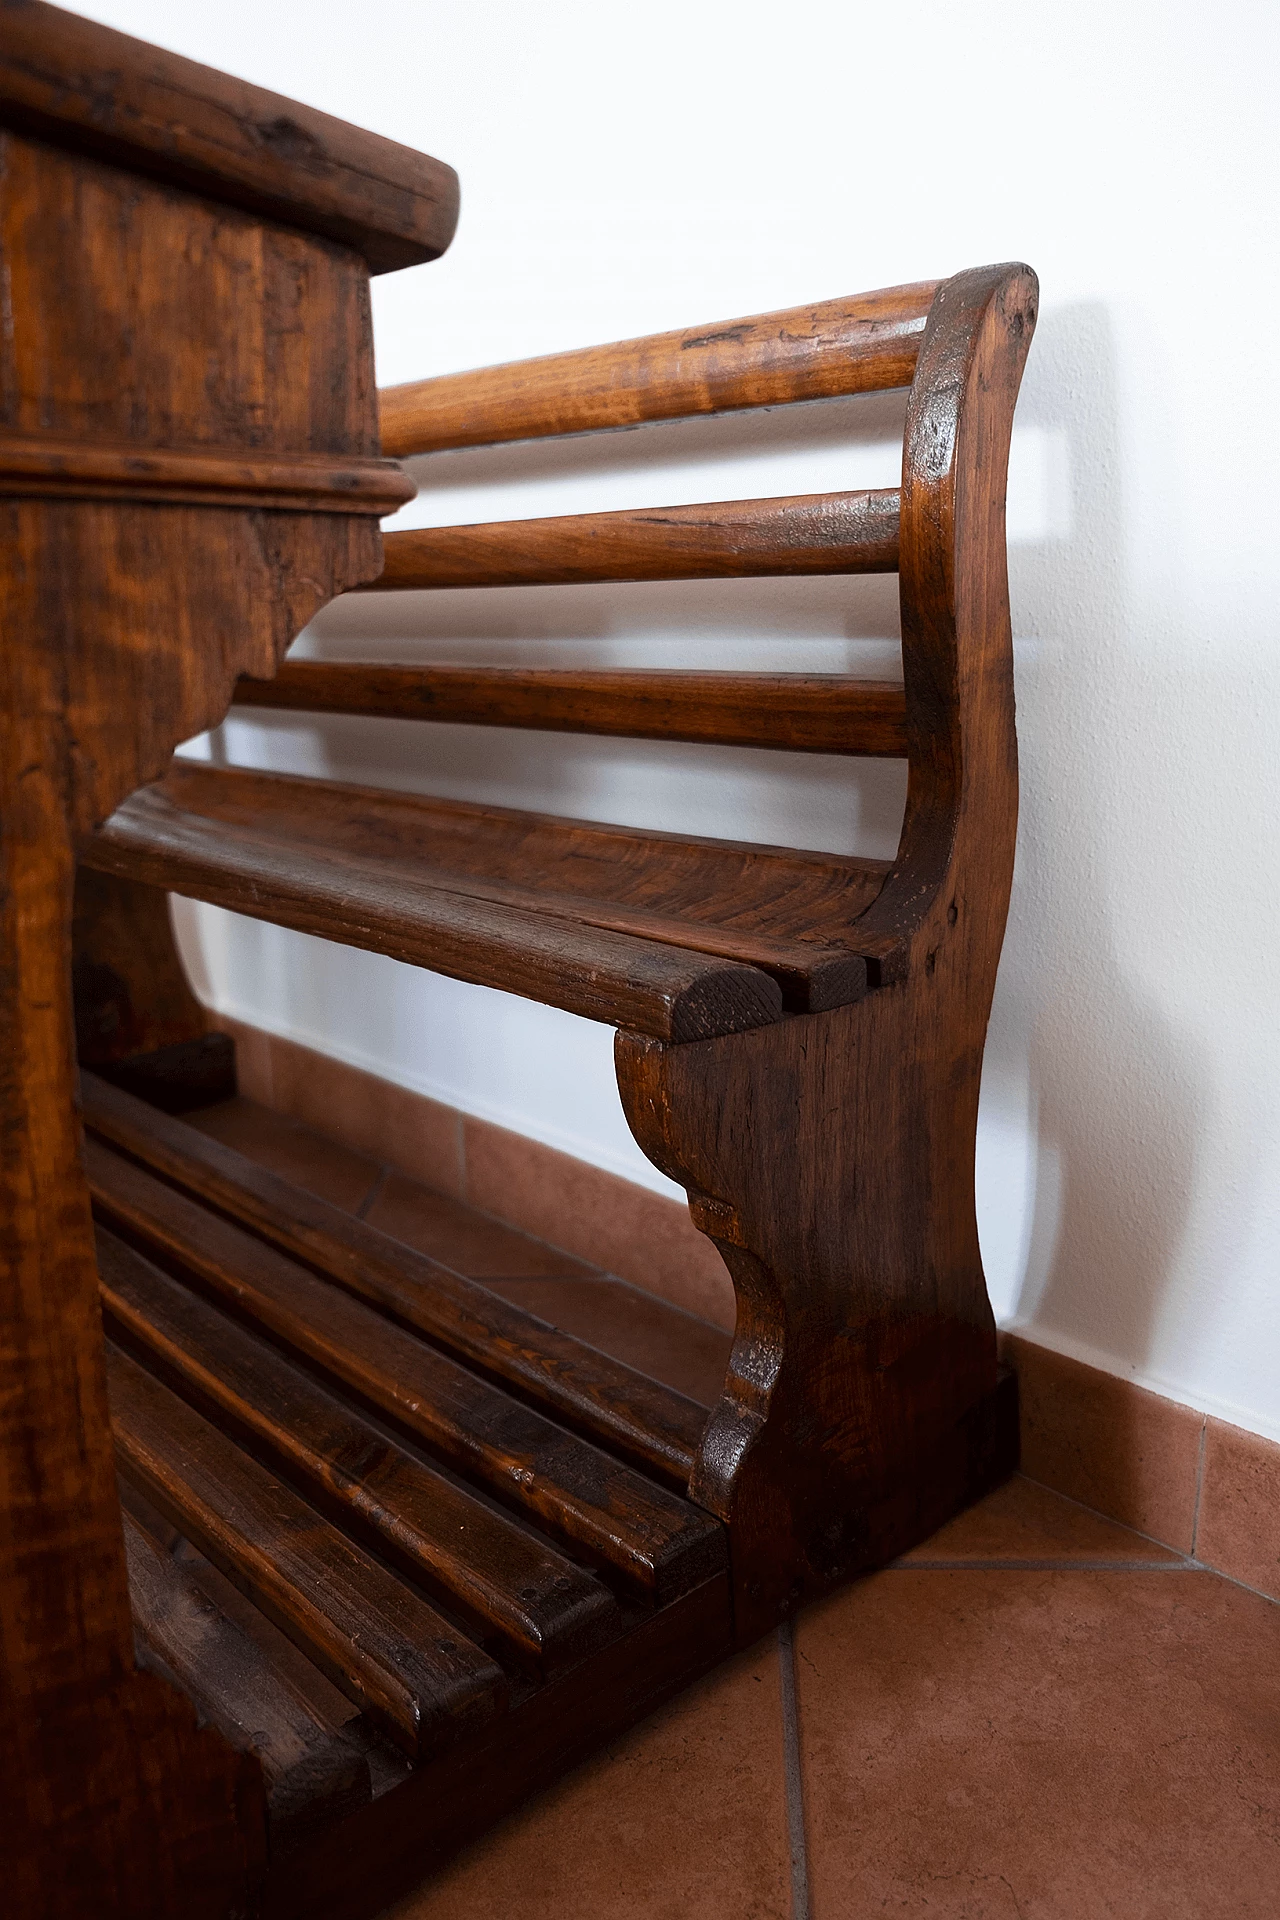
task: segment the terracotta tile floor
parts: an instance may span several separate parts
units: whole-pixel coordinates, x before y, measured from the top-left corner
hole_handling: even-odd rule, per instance
[[[389,1920],[860,1920],[873,1914],[961,1920],[1271,1920],[1280,1916],[1280,1607],[1020,1476],[891,1568],[808,1610],[796,1624],[733,1661],[517,1814],[387,1914]],[[706,1398],[724,1364],[725,1334],[243,1100],[192,1117],[200,1126],[687,1392]]]

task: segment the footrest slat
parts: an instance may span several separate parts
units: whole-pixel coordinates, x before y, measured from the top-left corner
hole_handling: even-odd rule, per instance
[[[595,1564],[611,1568],[651,1602],[664,1603],[722,1568],[727,1548],[718,1522],[493,1387],[377,1312],[90,1138],[85,1145],[90,1184],[99,1213],[107,1222],[362,1401],[451,1467],[528,1516]]]
[[[365,1537],[375,1549],[462,1617],[483,1638],[497,1638],[504,1652],[540,1672],[550,1671],[615,1636],[622,1625],[616,1603],[599,1581],[397,1446],[285,1357],[100,1228],[98,1258],[107,1324],[218,1425],[254,1448],[347,1531]]]
[[[528,1312],[272,1172],[244,1155],[87,1072],[81,1077],[87,1128],[187,1193],[204,1201],[462,1361],[682,1492],[686,1489],[708,1409],[540,1320]]]
[[[120,1471],[188,1538],[195,1542],[405,1753],[415,1757],[442,1750],[465,1729],[477,1727],[505,1707],[507,1684],[499,1666],[424,1601],[334,1528],[300,1498],[121,1350],[108,1343],[106,1364]]]
[[[258,1645],[214,1604],[182,1567],[125,1512],[124,1532],[135,1633],[142,1659],[157,1662],[178,1680],[203,1714],[236,1747],[254,1752],[263,1767],[273,1842],[287,1844],[367,1803],[371,1797],[369,1761],[360,1744],[338,1728],[326,1726],[280,1675]]]

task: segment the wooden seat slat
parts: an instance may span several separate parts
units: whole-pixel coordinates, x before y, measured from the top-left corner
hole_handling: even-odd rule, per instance
[[[929,281],[791,309],[384,388],[379,393],[383,452],[398,458],[439,450],[588,432],[657,421],[908,386],[913,377],[924,328],[939,282]]]
[[[835,675],[417,666],[289,659],[270,681],[241,678],[236,687],[236,706],[719,744],[827,754],[906,757],[905,698],[901,683]]]
[[[896,489],[736,501],[394,531],[385,534],[383,574],[356,591],[416,590],[894,572],[898,562],[899,495]]]
[[[724,1536],[718,1522],[487,1383],[334,1285],[92,1140],[85,1142],[90,1187],[99,1216],[112,1228],[280,1343],[441,1460],[595,1564],[613,1570],[639,1594],[661,1603],[709,1576],[724,1563]]]
[[[311,848],[273,832],[270,818],[240,829],[175,803],[174,789],[155,785],[132,796],[100,830],[85,857],[87,864],[270,921],[562,1007],[568,1011],[676,1042],[706,1038],[770,1023],[782,1013],[781,992],[764,972],[685,948],[632,937],[533,910],[537,904],[496,903],[432,873]]]
[[[262,1764],[273,1845],[295,1845],[303,1832],[317,1830],[366,1804],[371,1796],[369,1761],[360,1743],[338,1727],[326,1726],[252,1638],[214,1604],[183,1567],[126,1510],[123,1525],[136,1641],[149,1664],[156,1662],[175,1677],[205,1717],[238,1748],[251,1750]]]
[[[622,1624],[614,1598],[595,1578],[379,1433],[370,1423],[281,1354],[100,1228],[98,1252],[105,1315],[114,1335],[133,1350],[146,1352],[148,1364],[218,1425],[247,1444],[349,1534],[366,1542],[463,1619],[479,1639],[497,1642],[503,1653],[538,1672],[550,1672],[615,1636]]]
[[[408,1755],[438,1752],[467,1728],[476,1728],[506,1706],[507,1688],[501,1669],[450,1622],[368,1555],[126,1353],[107,1343],[107,1375],[120,1471],[270,1617]]]
[[[164,1179],[248,1227],[258,1235],[523,1398],[682,1492],[686,1490],[707,1409],[542,1320],[203,1133],[87,1072],[81,1078],[86,1127]]]
[[[867,986],[856,921],[882,887],[888,863],[649,832],[300,778],[176,762],[165,780],[121,806],[85,849],[86,864],[488,984],[502,986],[657,1038],[692,1039],[767,1023],[782,1010],[817,1011],[858,999]]]

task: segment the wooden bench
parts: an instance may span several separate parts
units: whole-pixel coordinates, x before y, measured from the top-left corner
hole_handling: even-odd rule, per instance
[[[445,167],[33,1],[5,9],[0,98],[12,304],[0,462],[9,544],[0,812],[5,1250],[0,1621],[17,1912],[126,1916],[366,1914],[527,1795],[817,1593],[906,1549],[1014,1466],[1015,1384],[1000,1373],[977,1241],[972,1172],[980,1064],[1011,879],[1017,792],[1003,502],[1012,410],[1035,318],[1035,277],[1020,265],[384,391],[374,412],[366,276],[438,255],[453,233],[457,185]],[[168,928],[170,890],[556,1005],[616,1026],[618,1080],[629,1125],[723,1254],[738,1296],[737,1334],[722,1396],[709,1409],[617,1362],[207,1137],[180,1115],[234,1089],[234,1052],[190,994]],[[232,704],[904,758],[910,766],[906,818],[892,863],[666,834],[169,759]],[[901,587],[903,684],[831,675],[410,668],[279,661],[307,618],[339,591],[897,570]],[[393,457],[909,387],[901,488],[389,534],[381,550],[376,520],[413,491]]]

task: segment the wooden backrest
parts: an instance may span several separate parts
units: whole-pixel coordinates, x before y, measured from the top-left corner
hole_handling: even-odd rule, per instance
[[[379,397],[384,451],[403,457],[909,387],[901,487],[388,533],[384,571],[364,591],[898,571],[900,576],[904,684],[841,675],[411,667],[289,661],[271,683],[240,682],[240,704],[909,759],[909,797],[898,857],[881,897],[858,918],[856,945],[886,980],[904,967],[905,943],[965,846],[978,853],[984,899],[1007,901],[1016,813],[1016,755],[1003,525],[1005,479],[1014,402],[1036,315],[1036,277],[1027,267],[1006,264],[840,300],[382,389]]]

